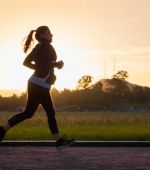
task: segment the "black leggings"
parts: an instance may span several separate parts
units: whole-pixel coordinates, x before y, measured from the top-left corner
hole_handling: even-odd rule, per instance
[[[36,110],[40,103],[46,112],[48,120],[49,127],[51,131],[52,134],[55,134],[59,132],[58,130],[57,123],[55,117],[55,112],[52,101],[49,91],[49,89],[45,88],[44,88],[33,83],[29,81],[28,84],[28,98],[26,107],[24,111],[24,112],[17,114],[10,119],[8,121],[11,127],[17,124],[26,119],[28,119],[32,117]]]

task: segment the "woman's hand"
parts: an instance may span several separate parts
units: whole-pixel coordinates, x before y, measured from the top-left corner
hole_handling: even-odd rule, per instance
[[[57,64],[57,68],[60,69],[64,66],[64,64],[62,60],[60,61],[58,61]]]

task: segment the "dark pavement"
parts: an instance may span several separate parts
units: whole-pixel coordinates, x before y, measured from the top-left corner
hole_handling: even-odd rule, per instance
[[[56,148],[52,146],[50,147],[31,147],[26,146],[18,147],[10,147],[4,146],[6,147],[0,147],[0,170],[150,170],[150,147],[73,147],[67,148],[63,150],[56,150]]]

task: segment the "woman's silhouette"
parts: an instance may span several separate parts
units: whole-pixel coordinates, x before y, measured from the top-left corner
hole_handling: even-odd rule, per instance
[[[46,26],[41,26],[36,29],[37,30],[32,30],[29,34],[24,44],[24,52],[26,53],[30,48],[32,44],[33,38],[33,34],[35,31],[35,37],[38,42],[38,43],[27,56],[24,61],[23,65],[34,70],[35,70],[33,75],[32,75],[28,81],[28,98],[25,110],[21,113],[17,114],[10,119],[8,121],[4,126],[0,126],[0,142],[4,138],[6,133],[10,128],[24,120],[32,117],[36,110],[39,104],[41,104],[45,110],[47,115],[48,121],[48,123],[53,139],[57,140],[56,141],[56,148],[63,148],[67,146],[70,146],[74,141],[73,139],[69,140],[62,138],[60,134],[57,126],[57,122],[55,118],[55,112],[52,101],[49,91],[52,84],[54,84],[56,77],[54,73],[54,68],[62,69],[63,65],[64,65],[63,61],[60,61],[56,62],[57,58],[56,53],[53,47],[50,43],[52,42],[52,35],[48,27]]]

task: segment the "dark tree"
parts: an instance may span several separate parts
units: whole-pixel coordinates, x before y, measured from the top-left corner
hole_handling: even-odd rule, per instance
[[[91,86],[93,77],[88,75],[85,75],[83,76],[78,80],[77,85],[77,89],[85,89],[90,87]]]
[[[115,74],[111,77],[114,78],[124,81],[129,77],[129,76],[127,71],[122,70],[120,71],[119,71]]]

